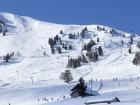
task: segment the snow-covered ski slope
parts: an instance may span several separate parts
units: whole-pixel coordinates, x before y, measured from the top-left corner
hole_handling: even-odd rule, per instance
[[[119,34],[113,37],[109,32],[112,28],[107,26],[99,25],[98,26],[105,28],[106,32],[97,30],[97,25],[64,25],[45,22],[40,21],[30,18],[7,13],[0,13],[0,20],[4,20],[8,29],[8,32],[5,37],[0,34],[0,57],[8,53],[15,52],[15,56],[11,59],[10,63],[3,63],[2,58],[0,61],[0,81],[1,79],[0,88],[0,99],[1,105],[8,105],[9,102],[13,104],[10,105],[59,105],[83,105],[86,101],[98,98],[111,97],[116,95],[121,98],[125,102],[116,105],[128,105],[127,97],[131,104],[139,105],[137,101],[140,101],[139,88],[140,83],[137,78],[140,74],[140,67],[132,65],[132,61],[136,52],[140,50],[136,46],[136,42],[140,40],[140,36],[136,34],[134,38],[134,42],[132,46],[132,54],[129,54],[128,52],[130,37],[133,34],[117,30]],[[61,73],[69,68],[66,68],[68,59],[68,55],[73,58],[78,57],[81,53],[82,48],[83,44],[88,42],[92,39],[96,41],[98,36],[101,39],[97,46],[102,46],[104,52],[104,56],[100,57],[96,63],[90,62],[79,67],[75,69],[70,69],[72,73],[74,80],[70,85],[65,84],[62,80],[59,79]],[[96,81],[95,91],[99,86],[99,80],[105,80],[103,88],[99,91],[100,95],[96,97],[92,97],[83,99],[79,98],[77,99],[73,99],[69,98],[69,94],[72,87],[81,76],[88,82],[91,78]],[[64,41],[72,45],[74,49],[72,50],[66,50],[62,49],[62,54],[57,54],[52,55],[50,47],[48,43],[48,39],[57,35],[59,35],[62,39]],[[81,38],[80,36],[75,39],[69,39],[68,34],[72,33],[79,34],[84,27],[87,27],[88,31],[85,38]],[[119,78],[120,82],[115,83],[111,80],[114,78]],[[135,78],[133,84],[129,80],[130,77]],[[42,101],[42,97],[47,97],[48,101]],[[62,99],[63,95],[66,95],[67,99]],[[59,34],[60,30],[62,30],[64,34]],[[123,39],[124,44],[120,43]],[[133,96],[126,97],[131,94]],[[136,101],[132,102],[136,97]],[[46,52],[45,56],[42,54]],[[51,100],[53,96],[55,99]],[[37,101],[39,97],[39,102]]]

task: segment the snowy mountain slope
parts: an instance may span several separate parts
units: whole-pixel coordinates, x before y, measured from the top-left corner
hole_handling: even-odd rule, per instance
[[[3,63],[1,58],[0,65],[0,78],[1,82],[0,84],[1,88],[0,92],[1,94],[0,96],[4,105],[6,105],[8,99],[12,103],[14,100],[14,105],[18,102],[22,105],[27,104],[31,105],[35,105],[34,101],[37,101],[37,98],[48,97],[55,97],[63,95],[68,95],[71,88],[74,84],[66,85],[63,81],[59,79],[60,73],[66,70],[67,63],[68,59],[68,55],[73,58],[75,58],[81,54],[83,44],[88,42],[92,39],[95,40],[100,36],[100,41],[96,47],[102,46],[104,52],[104,56],[100,57],[96,63],[90,62],[79,67],[75,69],[70,69],[74,78],[74,81],[76,81],[83,76],[86,81],[90,80],[91,78],[94,80],[99,79],[108,80],[111,85],[114,82],[110,82],[110,79],[117,78],[121,79],[140,76],[140,71],[139,66],[133,66],[132,62],[135,52],[139,50],[136,46],[136,41],[140,41],[140,36],[136,35],[134,38],[134,43],[132,46],[132,54],[128,54],[128,50],[131,33],[127,33],[119,30],[117,30],[118,34],[119,35],[113,36],[108,32],[113,28],[107,26],[99,25],[64,25],[45,22],[39,21],[28,17],[24,17],[12,14],[6,13],[0,13],[0,20],[5,20],[8,33],[4,36],[0,35],[0,57],[8,53],[15,52],[15,56],[10,63]],[[73,50],[67,50],[62,49],[62,54],[58,54],[52,55],[50,47],[48,43],[48,39],[56,35],[61,36],[62,40],[73,46]],[[76,39],[69,39],[67,34],[74,33],[79,34],[81,30],[87,26],[88,31],[85,38],[81,38],[79,35]],[[114,91],[121,90],[120,95],[125,90],[132,89],[138,87],[136,85],[132,88],[132,85],[128,85],[124,90],[124,86],[120,87]],[[106,32],[97,30],[97,26],[104,27],[106,30]],[[25,99],[32,102],[27,103],[21,102]],[[110,90],[106,92],[113,92],[113,87],[110,86]],[[105,86],[100,92],[106,91]],[[63,29],[63,35],[58,33]],[[122,39],[124,41],[124,45],[121,44]],[[36,102],[37,105],[41,105],[41,103]],[[46,56],[43,55],[44,52],[46,52]],[[53,103],[56,105],[59,103]],[[47,103],[45,101],[44,105]],[[98,85],[94,87],[98,87]],[[124,83],[125,81],[121,82]],[[122,36],[125,35],[125,37]]]

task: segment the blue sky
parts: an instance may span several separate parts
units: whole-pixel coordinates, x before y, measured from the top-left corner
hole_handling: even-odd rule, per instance
[[[140,33],[140,0],[0,0],[0,11],[3,12],[8,12],[16,14],[25,16],[29,16],[40,20],[51,22],[63,24],[101,24],[111,26],[128,32],[132,31],[136,33]]]

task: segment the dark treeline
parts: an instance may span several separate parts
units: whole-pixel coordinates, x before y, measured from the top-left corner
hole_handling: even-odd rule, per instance
[[[2,20],[0,20],[0,33],[2,33],[4,37],[5,35],[6,37],[6,34],[8,31],[6,27],[6,23]]]

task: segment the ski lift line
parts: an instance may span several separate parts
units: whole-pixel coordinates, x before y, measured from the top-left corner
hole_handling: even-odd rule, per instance
[[[122,57],[122,51],[121,49],[120,54],[117,58],[112,61],[111,61],[106,64],[109,64],[116,61]]]
[[[89,64],[90,71],[84,74],[82,77],[84,77],[91,73],[93,70],[90,63]]]
[[[85,77],[86,76],[93,71],[93,69],[90,63],[89,64],[90,71],[83,75],[82,77]],[[84,44],[84,39],[79,41],[83,42],[82,43],[82,48]],[[83,49],[82,51],[81,49],[81,55],[82,53]]]

